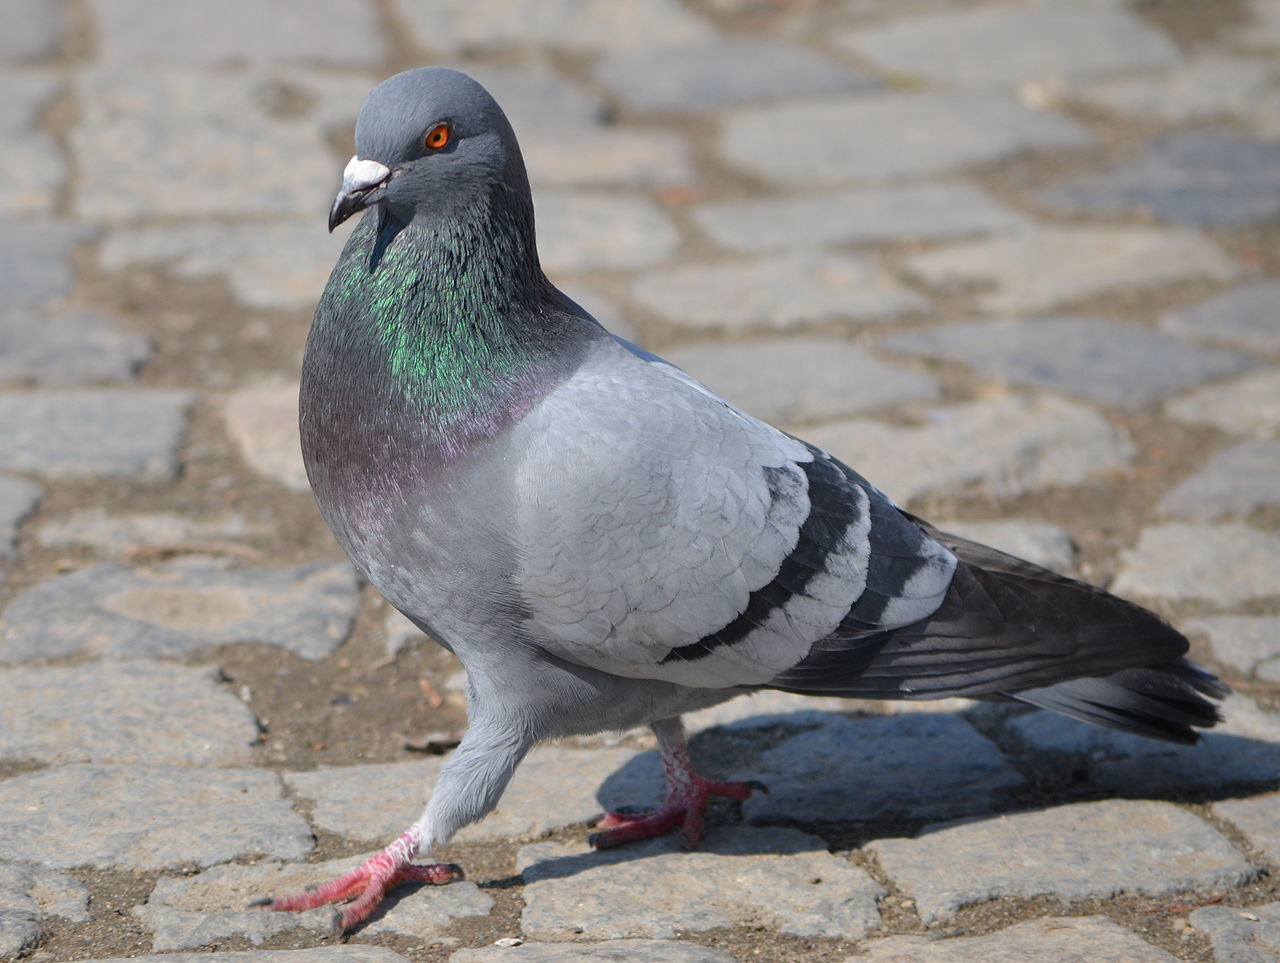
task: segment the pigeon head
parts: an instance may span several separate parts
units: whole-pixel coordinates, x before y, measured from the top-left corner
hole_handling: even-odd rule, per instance
[[[427,67],[404,71],[382,82],[369,94],[358,115],[355,133],[356,151],[343,173],[343,182],[329,215],[330,231],[356,213],[377,204],[406,223],[423,217],[449,217],[451,213],[473,209],[490,196],[496,186],[508,188],[527,198],[528,183],[515,134],[500,107],[481,85],[463,73],[445,68]]]

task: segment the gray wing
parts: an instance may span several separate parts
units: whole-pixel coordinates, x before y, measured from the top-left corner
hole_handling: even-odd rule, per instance
[[[615,674],[710,688],[762,684],[803,661],[817,642],[839,629],[842,637],[873,636],[932,614],[948,591],[955,557],[904,517],[877,490],[825,453],[743,414],[672,366],[612,342],[601,345],[573,377],[544,399],[520,424],[516,450],[523,452],[516,470],[516,580],[529,637],[562,658]]]

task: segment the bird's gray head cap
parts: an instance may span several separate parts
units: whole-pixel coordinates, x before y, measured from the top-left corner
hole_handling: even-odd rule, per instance
[[[481,85],[461,72],[439,67],[411,69],[388,78],[371,91],[359,112],[355,132],[356,152],[343,172],[343,182],[329,215],[330,231],[354,214],[377,203],[407,222],[422,214],[435,215],[466,209],[490,194],[495,184],[528,194],[527,179],[515,136],[501,108]]]

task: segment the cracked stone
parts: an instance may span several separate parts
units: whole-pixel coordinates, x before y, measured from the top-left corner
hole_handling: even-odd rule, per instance
[[[753,252],[821,245],[899,241],[905,238],[940,239],[1026,229],[1030,223],[1023,215],[1003,205],[979,188],[964,182],[883,187],[812,195],[705,204],[694,208],[693,215],[700,227],[722,246],[734,251]]]
[[[41,385],[71,385],[98,382],[129,382],[152,354],[149,339],[144,335],[126,330],[116,319],[90,310],[77,310],[60,312],[0,311],[0,383],[33,383]]]
[[[96,28],[97,53],[106,60],[129,63],[150,62],[229,64],[258,60],[270,63],[299,59],[344,66],[375,65],[387,55],[374,7],[360,0],[275,0],[268,6],[249,0],[192,0],[156,7],[147,0],[91,0],[91,12]]]
[[[1157,509],[1162,513],[1192,520],[1217,519],[1229,516],[1243,516],[1262,508],[1280,504],[1280,440],[1256,440],[1242,443],[1219,452],[1199,471],[1168,492],[1158,504]]]
[[[1187,308],[1166,314],[1160,320],[1161,330],[1198,341],[1221,342],[1240,348],[1271,353],[1280,353],[1280,281],[1260,281],[1255,283],[1232,288]]]
[[[514,44],[535,44],[586,52],[645,50],[708,41],[714,34],[711,25],[675,0],[632,0],[624,5],[605,0],[433,0],[428,4],[405,1],[397,7],[419,45],[439,52],[468,54]]]
[[[991,742],[958,717],[933,712],[885,717],[835,717],[816,728],[791,736],[760,756],[749,775],[770,785],[769,795],[754,796],[743,804],[744,815],[754,823],[784,820],[839,822],[897,817],[940,818],[997,810],[1010,790],[1024,781]]]
[[[312,850],[311,830],[283,797],[279,776],[260,769],[194,769],[181,767],[74,764],[0,780],[0,831],[9,858],[57,870],[82,866],[140,871],[175,870],[191,865],[202,867],[237,859],[262,856],[299,859]]]
[[[851,342],[830,338],[775,338],[731,344],[712,343],[675,348],[664,353],[667,359],[758,418],[778,425],[834,417],[911,400],[936,400],[942,392],[937,380],[930,375],[881,361]]]
[[[1004,498],[1052,486],[1076,484],[1123,467],[1133,456],[1135,448],[1126,435],[1089,408],[1059,398],[1010,396],[929,410],[922,426],[902,427],[864,419],[835,422],[805,430],[808,441],[826,449],[872,479],[880,489],[904,504],[926,494],[981,489]]]
[[[1262,436],[1275,436],[1280,434],[1280,369],[1269,369],[1224,383],[1206,386],[1166,404],[1166,412],[1175,419],[1195,424],[1207,424],[1232,432]]]
[[[83,653],[101,658],[178,657],[203,648],[245,642],[282,646],[311,661],[330,655],[348,636],[359,606],[359,580],[346,563],[322,563],[291,567],[233,569],[207,559],[183,558],[138,571],[110,562],[48,579],[17,596],[4,611],[0,639],[0,661],[20,662]]]
[[[976,165],[994,163],[1033,149],[1088,147],[1094,139],[1082,126],[1063,116],[1034,109],[1003,92],[963,90],[837,96],[733,109],[725,118],[720,151],[728,163],[778,184],[800,186],[931,175]],[[805,131],[805,137],[777,138],[779,112],[784,109],[790,129]]]
[[[217,671],[148,661],[131,661],[78,666],[0,669],[0,758],[54,763],[77,762],[195,766],[245,765],[251,761],[250,747],[260,734],[254,714],[237,698],[218,685]]]
[[[0,394],[0,470],[28,471],[57,477],[76,478],[132,476],[151,479],[174,479],[179,471],[178,450],[185,430],[186,414],[197,398],[192,392],[132,388],[128,391],[68,390],[32,394]]]
[[[1070,573],[1076,566],[1078,559],[1078,548],[1070,534],[1062,528],[1044,521],[1016,519],[1011,520],[937,522],[940,529],[989,546],[1060,573]]]
[[[698,850],[687,852],[671,837],[649,841],[622,849],[597,852],[580,845],[546,842],[523,847],[516,860],[525,881],[522,931],[531,938],[556,941],[580,939],[673,938],[681,933],[757,924],[791,935],[858,939],[879,924],[877,900],[885,891],[861,868],[830,854],[823,840],[791,829],[739,829],[711,831]]]
[[[1280,214],[1280,144],[1235,132],[1197,130],[1172,134],[1153,141],[1137,159],[1100,171],[1086,173],[1067,182],[1038,192],[1037,199],[1051,208],[1072,213],[1111,214],[1141,211],[1161,220],[1201,227],[1235,227],[1268,221]]]
[[[596,79],[627,105],[635,109],[657,111],[693,111],[712,110],[757,100],[868,90],[881,85],[869,75],[820,56],[804,48],[773,40],[741,37],[693,46],[681,46],[651,51],[617,53],[600,59],[593,70]]]
[[[975,85],[1005,85],[1172,66],[1179,62],[1178,48],[1167,37],[1126,11],[1067,4],[1028,6],[996,6],[948,10],[931,15],[897,18],[885,24],[860,28],[836,37],[837,45],[893,74],[913,76],[948,84]]]
[[[907,259],[909,272],[927,284],[941,289],[979,285],[993,290],[978,295],[977,303],[985,312],[1018,314],[1048,309],[1072,300],[1121,289],[1144,288],[1176,281],[1197,279],[1228,281],[1240,274],[1237,263],[1198,233],[1184,229],[1137,227],[1044,227],[996,238],[963,241]]]
[[[538,746],[523,761],[497,806],[485,819],[461,830],[455,838],[461,842],[521,837],[537,837],[568,826],[583,825],[609,809],[624,806],[655,806],[661,803],[665,784],[656,753],[639,753],[622,749],[579,750],[556,746]],[[374,841],[395,836],[420,815],[429,789],[433,785],[444,760],[434,758],[418,762],[352,766],[286,774],[285,781],[298,796],[312,802],[312,817],[317,827],[349,838]],[[422,786],[421,796],[405,792],[404,786]]]
[[[892,350],[963,362],[984,375],[1016,383],[1060,391],[1084,399],[1125,408],[1138,408],[1169,394],[1195,386],[1207,380],[1240,373],[1256,365],[1249,358],[1223,350],[1194,346],[1161,334],[1091,318],[1053,317],[1026,321],[991,321],[949,325],[894,337],[881,344]]]
[[[1002,815],[994,818],[932,826],[921,837],[878,839],[867,845],[889,876],[914,898],[921,918],[926,924],[947,918],[964,907],[1002,897],[1033,899],[1045,896],[1062,900],[1108,899],[1122,893],[1162,896],[1196,890],[1238,886],[1258,873],[1218,832],[1189,812],[1169,803],[1143,800],[1105,800]]]
[[[1280,616],[1248,616],[1224,615],[1204,617],[1188,621],[1185,625],[1186,631],[1206,633],[1215,656],[1225,663],[1238,669],[1242,674],[1273,682],[1280,682]]]
[[[236,444],[243,458],[253,470],[297,492],[309,492],[310,488],[301,451],[298,423],[298,402],[299,386],[297,382],[273,380],[236,390],[227,395],[222,404],[222,413],[227,432]]]
[[[683,327],[736,329],[754,327],[784,329],[830,320],[882,321],[927,309],[928,301],[895,280],[883,267],[868,258],[813,252],[802,252],[764,257],[753,261],[676,267],[642,276],[632,287],[633,297],[671,322]]]
[[[970,963],[980,960],[984,963],[1024,963],[1031,960],[1070,962],[1082,961],[1081,949],[1087,947],[1087,959],[1112,963],[1173,963],[1177,959],[1103,916],[1033,919],[985,935],[939,939],[922,936],[896,936],[866,943],[863,954],[848,958],[844,963]]]
[[[1239,523],[1207,524],[1167,523],[1144,528],[1137,545],[1121,554],[1120,570],[1111,589],[1117,594],[1166,599],[1199,599],[1226,606],[1239,604],[1250,599],[1280,595],[1280,537]]]
[[[1208,936],[1216,959],[1225,963],[1267,963],[1280,957],[1280,901],[1249,908],[1237,906],[1208,906],[1195,910],[1188,918],[1192,927]]]
[[[216,866],[192,876],[160,878],[145,904],[133,908],[134,915],[152,932],[154,951],[195,950],[230,939],[243,939],[256,946],[282,934],[297,930],[323,935],[331,933],[333,907],[323,907],[302,913],[266,912],[245,905],[261,895],[294,893],[349,872],[374,853],[316,863],[259,862],[253,865]],[[438,940],[456,919],[489,915],[495,901],[472,882],[460,881],[443,886],[418,886],[397,888],[396,897],[384,904],[372,920],[361,928],[355,939],[392,935]]]
[[[33,512],[43,496],[43,490],[37,485],[25,479],[10,476],[0,475],[0,559],[13,557],[16,553],[18,532],[18,528],[27,517]]]
[[[71,876],[27,865],[0,862],[0,957],[16,959],[35,947],[44,937],[43,918],[55,915],[70,922],[86,922],[92,918],[88,910],[89,896],[84,886]]]
[[[544,192],[535,199],[539,232],[539,252],[543,266],[550,272],[643,268],[663,261],[676,251],[681,242],[680,234],[665,213],[650,201],[633,197],[579,193]]]
[[[1232,799],[1216,802],[1212,806],[1215,815],[1231,823],[1245,835],[1251,845],[1273,862],[1280,856],[1280,809],[1276,808],[1280,800],[1280,793],[1270,792],[1247,798]]]

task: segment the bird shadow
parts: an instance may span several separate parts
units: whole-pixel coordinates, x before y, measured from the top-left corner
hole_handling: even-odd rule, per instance
[[[853,848],[880,838],[924,835],[941,827],[1102,799],[1212,803],[1255,796],[1280,789],[1280,742],[1226,731],[1205,732],[1196,746],[1175,745],[1089,726],[1050,713],[982,706],[964,714],[913,712],[888,717],[806,711],[755,716],[697,734],[690,742],[695,763],[714,778],[761,779],[773,790],[741,804],[716,804],[708,816],[709,833],[697,850],[727,855],[772,854]],[[564,878],[590,869],[679,852],[683,847],[678,834],[605,851],[559,852],[552,849],[509,882]],[[655,751],[635,756],[605,778],[597,794],[602,810],[651,806],[662,797],[661,766]],[[637,786],[651,786],[650,798],[634,798]]]

